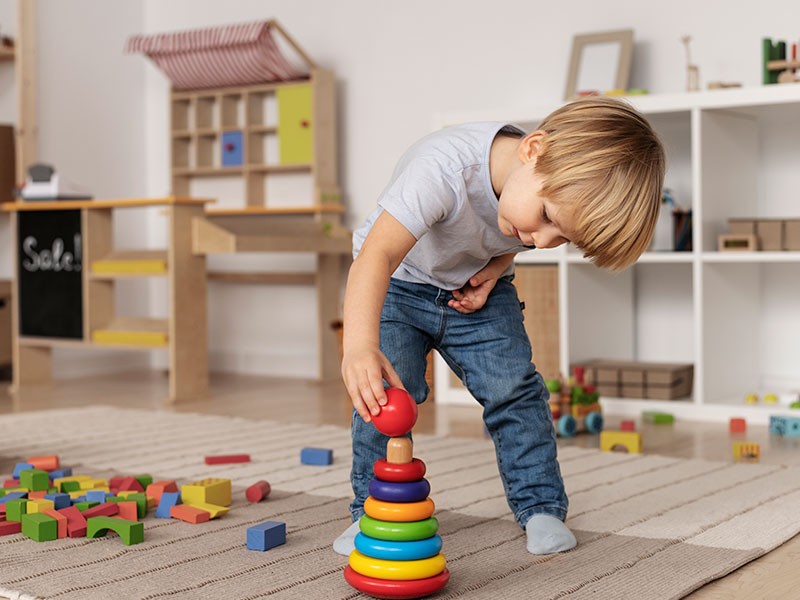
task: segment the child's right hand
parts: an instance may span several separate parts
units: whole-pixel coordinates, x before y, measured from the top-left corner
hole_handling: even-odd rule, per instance
[[[351,399],[353,406],[365,422],[371,422],[372,416],[380,413],[380,407],[386,404],[387,399],[383,383],[384,378],[389,386],[404,389],[402,382],[389,361],[378,348],[360,348],[345,352],[342,363],[342,374],[345,386]]]

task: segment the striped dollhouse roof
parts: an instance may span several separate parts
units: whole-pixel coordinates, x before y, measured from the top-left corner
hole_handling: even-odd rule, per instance
[[[175,32],[132,36],[127,42],[125,50],[129,53],[144,53],[167,75],[176,90],[190,90],[290,80],[304,77],[315,64],[274,20],[262,21]],[[282,52],[273,34],[275,30],[283,37],[301,61],[290,62]]]

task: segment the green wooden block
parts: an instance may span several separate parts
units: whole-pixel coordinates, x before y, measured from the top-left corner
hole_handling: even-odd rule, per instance
[[[147,513],[147,501],[146,494],[140,492],[138,493],[130,494],[124,499],[131,501],[135,501],[137,505],[137,515],[140,519],[145,517]]]
[[[73,491],[80,491],[80,482],[76,481],[67,481],[61,483],[61,492],[67,493]]]
[[[6,493],[6,491],[4,489],[0,488],[0,498],[2,498]]]
[[[42,513],[22,514],[22,533],[28,537],[38,542],[57,540],[57,520]]]
[[[670,414],[666,413],[662,413],[650,411],[645,411],[642,415],[642,421],[655,424],[672,424],[674,421],[674,416]]]
[[[152,476],[144,474],[145,475],[134,475],[133,477],[139,482],[143,489],[146,489],[148,485],[152,484],[153,480]]]
[[[85,502],[80,502],[73,505],[78,508],[81,512],[86,510],[94,506],[96,506],[100,504],[99,502],[87,501],[83,501]]]
[[[143,542],[143,523],[104,516],[87,518],[87,538],[94,538],[105,535],[109,529],[115,531],[120,537],[125,545],[131,545]]]
[[[21,517],[27,513],[27,509],[26,507],[28,500],[23,498],[13,500],[6,502],[6,520],[9,521],[21,522]]]
[[[44,491],[49,490],[50,486],[49,477],[47,472],[39,469],[26,469],[20,472],[20,487],[24,487],[31,491]]]

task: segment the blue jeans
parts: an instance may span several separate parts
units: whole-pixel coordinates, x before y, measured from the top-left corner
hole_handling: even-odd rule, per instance
[[[482,406],[485,425],[494,442],[498,466],[508,503],[518,524],[523,528],[532,514],[547,513],[562,520],[566,518],[568,503],[557,459],[556,439],[551,412],[548,405],[549,393],[542,378],[531,361],[532,351],[523,323],[522,308],[510,276],[499,279],[482,309],[470,314],[462,314],[447,305],[453,293],[432,286],[392,279],[382,311],[380,329],[380,347],[417,403],[423,402],[429,391],[425,378],[427,354],[435,348]],[[353,461],[351,479],[355,498],[349,507],[354,521],[364,514],[363,505],[368,495],[368,484],[373,475],[373,463],[385,455],[388,437],[363,420],[354,409],[352,420]]]

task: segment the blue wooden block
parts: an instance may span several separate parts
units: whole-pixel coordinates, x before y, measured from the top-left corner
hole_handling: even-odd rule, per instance
[[[223,166],[241,166],[243,163],[243,131],[228,131],[222,133],[221,145],[222,153],[221,162]]]
[[[45,494],[44,498],[50,500],[54,502],[54,509],[57,510],[71,506],[72,504],[69,494],[63,493],[54,493],[52,494]]]
[[[27,492],[9,492],[3,496],[0,500],[0,504],[8,502],[16,499],[27,498]]]
[[[182,503],[181,501],[180,492],[163,492],[155,515],[158,518],[171,518],[170,513],[170,509],[174,506]]]
[[[63,467],[49,472],[49,477],[51,482],[56,479],[66,477],[72,476],[72,469],[69,467]]]
[[[248,528],[246,533],[247,543],[247,548],[251,550],[265,551],[277,546],[285,543],[286,539],[286,526],[284,522],[268,521],[261,524]]]
[[[89,501],[101,503],[101,504],[105,502],[107,497],[113,497],[113,494],[108,493],[102,490],[88,490],[85,495],[86,501]]]
[[[29,463],[16,463],[13,473],[13,479],[19,479],[21,470],[34,469],[33,465]]]
[[[333,461],[333,450],[331,449],[305,447],[301,451],[300,459],[302,464],[315,465],[331,465]]]
[[[771,434],[793,437],[800,437],[800,417],[792,417],[772,415],[770,417],[769,430]]]

